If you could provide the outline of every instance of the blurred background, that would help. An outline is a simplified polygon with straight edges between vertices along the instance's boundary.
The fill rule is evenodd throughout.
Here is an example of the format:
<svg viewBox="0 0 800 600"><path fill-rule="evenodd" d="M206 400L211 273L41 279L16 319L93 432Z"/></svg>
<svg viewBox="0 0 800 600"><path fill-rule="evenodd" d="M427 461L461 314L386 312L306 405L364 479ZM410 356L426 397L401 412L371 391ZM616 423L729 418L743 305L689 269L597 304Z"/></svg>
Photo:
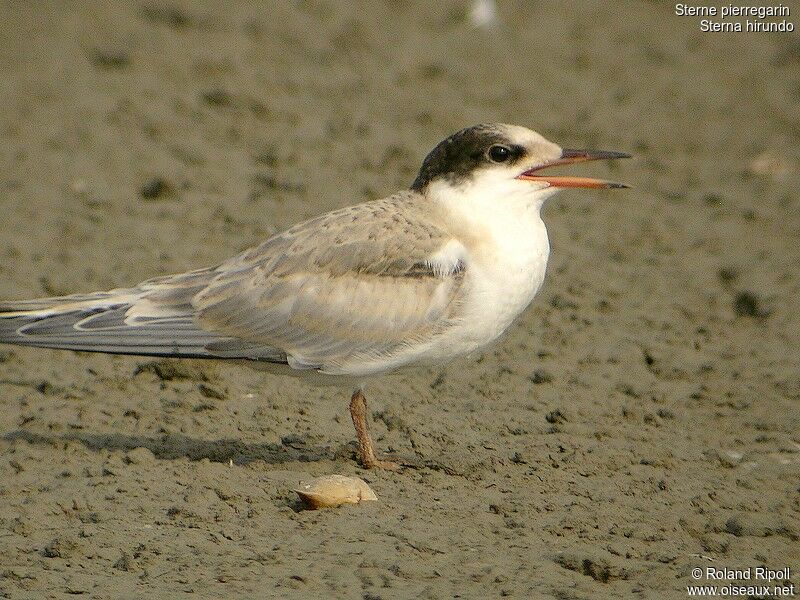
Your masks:
<svg viewBox="0 0 800 600"><path fill-rule="evenodd" d="M501 344L452 366L410 373L372 395L379 446L440 461L439 469L368 475L382 502L375 508L318 515L294 512L292 486L316 474L354 471L345 393L235 368L2 347L0 360L0 590L8 597L54 589L109 597L194 591L237 596L260 591L355 597L667 597L691 583L688 568L711 560L729 568L794 566L800 519L800 325L799 317L800 39L797 33L702 33L698 17L676 16L674 3L653 1L341 2L314 0L283 2L5 2L0 3L0 204L0 297L17 299L125 286L150 277L213 264L297 222L332 208L381 197L410 184L423 157L440 139L465 126L491 120L525 125L564 146L631 151L634 160L580 169L633 185L627 193L564 192L544 207L553 251L545 289Z"/></svg>

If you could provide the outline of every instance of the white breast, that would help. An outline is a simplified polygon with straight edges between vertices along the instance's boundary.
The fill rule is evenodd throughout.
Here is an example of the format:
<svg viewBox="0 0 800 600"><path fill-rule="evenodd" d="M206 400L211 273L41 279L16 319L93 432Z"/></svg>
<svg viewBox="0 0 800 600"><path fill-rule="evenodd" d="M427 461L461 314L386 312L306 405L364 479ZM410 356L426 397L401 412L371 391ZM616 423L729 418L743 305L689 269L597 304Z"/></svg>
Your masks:
<svg viewBox="0 0 800 600"><path fill-rule="evenodd" d="M525 182L509 182L507 189L492 188L492 195L476 188L466 192L440 189L435 197L445 206L452 218L452 227L466 251L466 290L461 322L442 337L436 351L440 357L444 353L454 356L470 352L495 340L530 303L543 283L549 254L549 242L545 226L540 216L541 206L545 198L554 192L548 190L533 192Z"/></svg>
<svg viewBox="0 0 800 600"><path fill-rule="evenodd" d="M471 322L472 337L479 343L488 343L504 332L511 323L530 303L540 288L544 280L549 251L549 244L545 227L540 218L522 224L527 226L524 232L529 237L525 239L510 232L511 227L522 229L521 223L509 224L503 231L511 235L497 243L494 248L475 252L468 264L469 287L468 292L469 302L466 314Z"/></svg>

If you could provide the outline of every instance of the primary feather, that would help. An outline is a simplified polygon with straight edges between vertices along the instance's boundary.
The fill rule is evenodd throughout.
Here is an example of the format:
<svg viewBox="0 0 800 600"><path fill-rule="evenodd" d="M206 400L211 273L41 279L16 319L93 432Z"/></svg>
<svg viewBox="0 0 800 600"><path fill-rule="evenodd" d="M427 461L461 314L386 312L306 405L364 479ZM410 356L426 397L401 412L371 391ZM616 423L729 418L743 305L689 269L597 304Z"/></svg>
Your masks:
<svg viewBox="0 0 800 600"><path fill-rule="evenodd" d="M132 288L111 290L107 292L23 301L0 303L0 342L29 346L128 354L198 357L208 355L205 346L220 337L197 326L191 302L192 296L205 287L213 275L210 270L201 270L181 275L150 280Z"/></svg>

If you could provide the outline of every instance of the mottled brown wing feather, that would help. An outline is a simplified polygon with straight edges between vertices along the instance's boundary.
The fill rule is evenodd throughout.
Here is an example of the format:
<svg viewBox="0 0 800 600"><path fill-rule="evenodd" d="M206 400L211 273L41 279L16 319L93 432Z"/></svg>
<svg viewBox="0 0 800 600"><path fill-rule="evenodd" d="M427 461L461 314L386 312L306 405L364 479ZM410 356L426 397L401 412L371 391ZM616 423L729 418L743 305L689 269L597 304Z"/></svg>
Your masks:
<svg viewBox="0 0 800 600"><path fill-rule="evenodd" d="M366 362L381 362L407 347L444 329L457 314L464 273L462 262L450 260L450 265L431 264L432 257L453 240L451 236L421 218L420 196L410 192L339 210L302 223L219 266L214 280L193 299L201 326L206 330L285 351L292 367L346 373Z"/></svg>

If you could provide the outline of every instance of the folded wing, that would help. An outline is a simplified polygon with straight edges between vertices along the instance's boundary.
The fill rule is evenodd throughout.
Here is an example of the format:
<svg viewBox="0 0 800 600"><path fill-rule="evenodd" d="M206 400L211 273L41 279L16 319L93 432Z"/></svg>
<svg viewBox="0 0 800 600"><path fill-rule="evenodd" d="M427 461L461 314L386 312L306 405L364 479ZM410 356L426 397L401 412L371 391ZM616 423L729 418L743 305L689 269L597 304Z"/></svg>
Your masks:
<svg viewBox="0 0 800 600"><path fill-rule="evenodd" d="M429 341L458 318L465 264L463 247L437 227L420 219L414 205L420 198L411 192L335 211L296 226L214 268L149 280L133 288L56 298L0 303L0 343L115 353L167 356L239 358L285 363L299 369L317 369L332 373L364 373L401 363L411 350Z"/></svg>
<svg viewBox="0 0 800 600"><path fill-rule="evenodd" d="M435 336L457 318L465 264L462 246L439 228L421 220L413 207L414 195L410 193L335 211L297 226L221 266L219 276L195 298L202 327L246 341L263 343L283 350L294 368L317 369L331 373L360 373L402 362L407 352Z"/></svg>

